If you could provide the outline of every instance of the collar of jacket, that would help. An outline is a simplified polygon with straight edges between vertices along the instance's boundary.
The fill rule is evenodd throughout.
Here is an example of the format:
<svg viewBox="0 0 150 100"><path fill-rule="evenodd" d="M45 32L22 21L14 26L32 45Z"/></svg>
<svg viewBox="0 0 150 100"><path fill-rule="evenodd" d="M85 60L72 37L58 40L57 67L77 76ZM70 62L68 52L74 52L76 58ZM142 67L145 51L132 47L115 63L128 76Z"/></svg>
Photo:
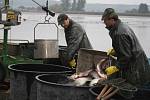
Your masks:
<svg viewBox="0 0 150 100"><path fill-rule="evenodd" d="M69 26L65 29L67 30L71 29L72 26L74 22L72 19L69 19Z"/></svg>
<svg viewBox="0 0 150 100"><path fill-rule="evenodd" d="M122 20L118 19L115 24L114 26L110 27L105 27L110 31L112 31L117 29L119 24L122 22L120 21Z"/></svg>

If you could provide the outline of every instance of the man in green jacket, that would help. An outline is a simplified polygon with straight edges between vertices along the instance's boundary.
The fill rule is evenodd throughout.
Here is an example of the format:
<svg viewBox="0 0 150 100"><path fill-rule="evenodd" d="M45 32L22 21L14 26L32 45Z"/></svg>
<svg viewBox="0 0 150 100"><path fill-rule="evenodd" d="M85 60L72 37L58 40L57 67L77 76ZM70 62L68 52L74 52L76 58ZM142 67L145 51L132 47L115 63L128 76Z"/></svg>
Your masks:
<svg viewBox="0 0 150 100"><path fill-rule="evenodd" d="M67 65L72 66L70 67L74 67L76 64L74 59L75 55L81 47L82 48L92 49L91 43L90 42L87 36L85 31L80 24L77 23L68 17L68 15L64 14L60 14L57 19L58 23L58 25L60 25L64 28L65 36L67 44L67 52L66 61Z"/></svg>
<svg viewBox="0 0 150 100"><path fill-rule="evenodd" d="M117 58L117 64L120 70L120 75L121 77L126 79L129 83L138 87L143 86L146 82L150 81L150 68L149 64L148 59L135 34L131 28L120 20L118 17L118 16L114 9L110 8L106 8L102 16L102 20L103 20L106 27L109 31L109 34L112 40L112 45L113 49L107 54L110 55L115 55Z"/></svg>

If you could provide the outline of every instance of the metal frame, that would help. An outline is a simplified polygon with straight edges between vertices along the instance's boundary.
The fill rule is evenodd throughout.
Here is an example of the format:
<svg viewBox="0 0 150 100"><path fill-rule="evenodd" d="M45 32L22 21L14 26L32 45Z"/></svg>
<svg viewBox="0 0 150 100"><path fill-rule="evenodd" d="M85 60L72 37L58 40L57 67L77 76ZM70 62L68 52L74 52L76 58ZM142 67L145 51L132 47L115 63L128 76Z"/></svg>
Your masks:
<svg viewBox="0 0 150 100"><path fill-rule="evenodd" d="M58 29L59 29L56 23L37 23L35 27L34 28L34 41L35 43L36 35L36 31L35 33L37 26L41 24L41 25L44 24L52 24L56 26L57 30L57 42L58 40Z"/></svg>

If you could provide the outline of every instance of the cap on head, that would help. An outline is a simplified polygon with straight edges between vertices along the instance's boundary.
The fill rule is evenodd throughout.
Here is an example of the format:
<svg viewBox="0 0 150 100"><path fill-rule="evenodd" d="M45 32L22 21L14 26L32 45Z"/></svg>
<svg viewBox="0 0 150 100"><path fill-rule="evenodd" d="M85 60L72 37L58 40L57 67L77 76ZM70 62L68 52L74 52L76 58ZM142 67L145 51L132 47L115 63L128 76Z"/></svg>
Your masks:
<svg viewBox="0 0 150 100"><path fill-rule="evenodd" d="M57 22L58 20L58 25L61 25L64 21L65 20L69 17L65 14L60 14L59 16L58 14Z"/></svg>
<svg viewBox="0 0 150 100"><path fill-rule="evenodd" d="M100 20L104 20L106 18L111 18L116 17L118 20L118 15L117 14L113 8L106 8L102 16L102 19Z"/></svg>

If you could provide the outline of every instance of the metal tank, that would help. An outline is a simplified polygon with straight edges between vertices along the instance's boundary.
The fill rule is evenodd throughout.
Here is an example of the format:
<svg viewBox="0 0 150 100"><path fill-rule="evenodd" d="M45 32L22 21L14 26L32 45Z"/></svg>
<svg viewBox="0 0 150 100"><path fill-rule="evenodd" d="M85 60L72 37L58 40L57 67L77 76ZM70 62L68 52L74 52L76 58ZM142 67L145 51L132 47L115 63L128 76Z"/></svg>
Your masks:
<svg viewBox="0 0 150 100"><path fill-rule="evenodd" d="M72 70L69 68L62 66L50 64L16 64L8 66L8 68L10 72L10 100L37 100L37 87L35 77L36 76L40 74L70 74L72 73Z"/></svg>

